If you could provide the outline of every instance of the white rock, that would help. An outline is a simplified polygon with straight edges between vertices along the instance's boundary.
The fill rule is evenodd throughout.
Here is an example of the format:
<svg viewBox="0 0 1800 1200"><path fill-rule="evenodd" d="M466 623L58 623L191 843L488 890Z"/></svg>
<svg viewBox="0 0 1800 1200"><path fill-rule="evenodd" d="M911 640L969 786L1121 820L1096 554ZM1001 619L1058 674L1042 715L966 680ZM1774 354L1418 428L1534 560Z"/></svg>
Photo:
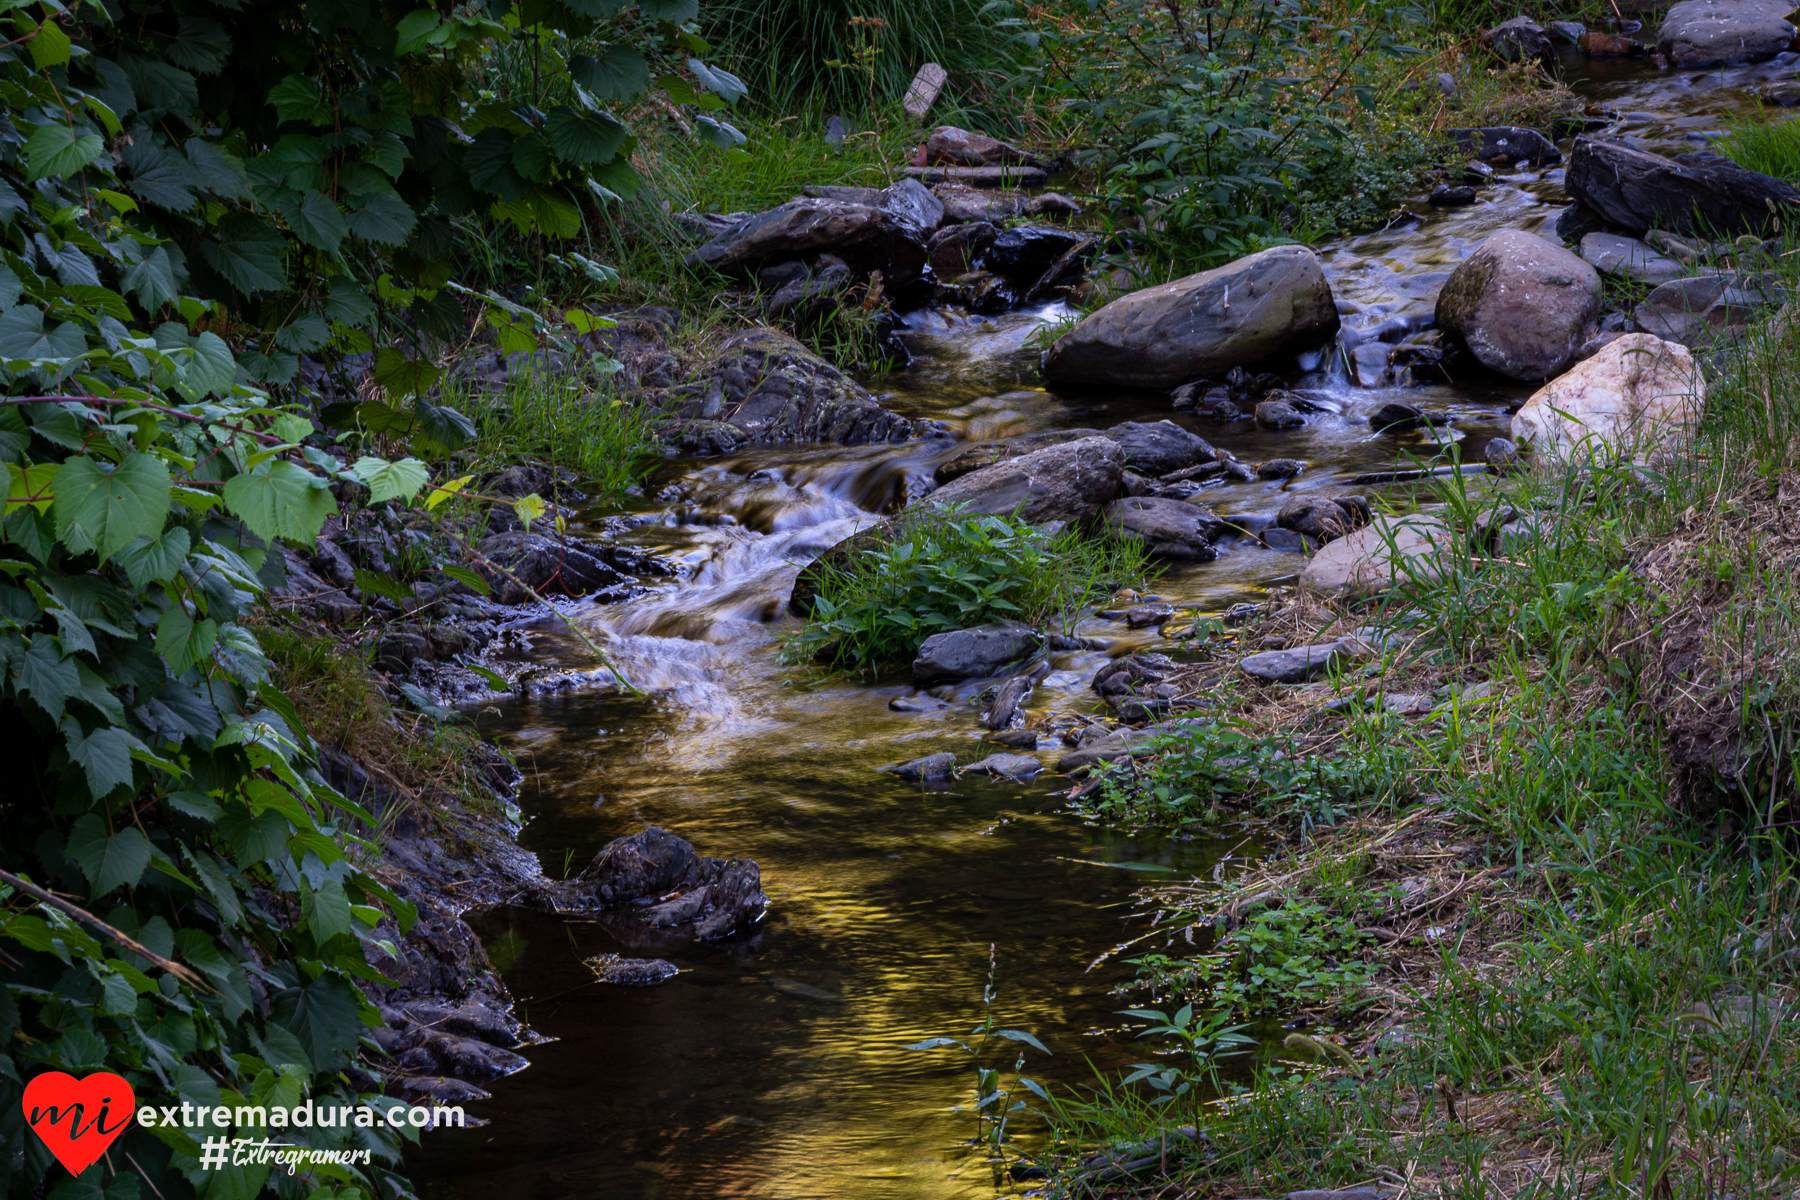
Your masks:
<svg viewBox="0 0 1800 1200"><path fill-rule="evenodd" d="M1594 454L1639 459L1684 437L1700 419L1706 385L1688 348L1642 332L1621 337L1536 392L1512 419L1512 437L1541 457L1564 458Z"/></svg>
<svg viewBox="0 0 1800 1200"><path fill-rule="evenodd" d="M1414 515L1403 517L1382 517L1361 529L1326 545L1313 557L1299 579L1302 587L1321 594L1370 595L1415 578L1430 582L1440 577L1435 563L1428 560L1438 549L1450 550L1454 538L1447 526L1432 516Z"/></svg>

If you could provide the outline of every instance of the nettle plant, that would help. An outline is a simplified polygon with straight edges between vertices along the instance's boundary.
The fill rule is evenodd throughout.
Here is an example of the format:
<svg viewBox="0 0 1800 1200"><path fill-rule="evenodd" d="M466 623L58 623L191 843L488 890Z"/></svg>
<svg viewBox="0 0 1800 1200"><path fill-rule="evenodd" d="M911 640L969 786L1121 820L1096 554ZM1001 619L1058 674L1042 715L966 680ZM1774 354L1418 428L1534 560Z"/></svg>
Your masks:
<svg viewBox="0 0 1800 1200"><path fill-rule="evenodd" d="M192 1130L133 1127L75 1181L24 1126L21 1087L43 1070L121 1073L144 1104L375 1104L351 1067L378 1015L358 984L378 980L363 952L384 916L407 929L415 913L372 876L376 819L326 786L292 705L273 687L247 614L282 574L282 543L311 544L343 495L376 505L420 497L430 473L418 458L343 460L300 407L275 402L268 389L295 377L299 355L375 349L388 400L412 392L415 405L353 406L352 424L410 434L415 451L449 446L468 433L464 418L422 399L435 379L425 339L465 325L453 279L459 221L506 220L539 236L570 233L592 205L632 187L629 132L602 105L641 97L656 63L682 62L684 96L720 108L736 82L692 59L694 0L545 0L443 11L347 0L9 5L14 31L0 62L0 457L7 485L0 521L0 720L9 753L0 822L0 1190L14 1196L406 1195L396 1130L289 1130L289 1141L374 1151L374 1164L271 1174L267 1165L199 1171ZM498 43L531 45L545 102L495 109L471 81ZM480 299L510 349L598 321L581 313L546 313ZM433 491L423 504L440 504L466 480Z"/></svg>

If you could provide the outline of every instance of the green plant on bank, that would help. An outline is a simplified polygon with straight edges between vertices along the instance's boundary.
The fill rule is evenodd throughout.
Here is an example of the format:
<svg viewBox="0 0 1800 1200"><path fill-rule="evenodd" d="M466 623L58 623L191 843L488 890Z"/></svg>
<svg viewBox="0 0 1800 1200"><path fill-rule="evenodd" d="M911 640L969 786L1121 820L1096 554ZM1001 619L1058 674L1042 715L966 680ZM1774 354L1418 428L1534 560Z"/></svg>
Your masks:
<svg viewBox="0 0 1800 1200"><path fill-rule="evenodd" d="M1788 181L1800 179L1800 125L1777 110L1772 111L1759 104L1753 115L1726 121L1726 136L1713 139L1712 149L1748 169Z"/></svg>
<svg viewBox="0 0 1800 1200"><path fill-rule="evenodd" d="M520 461L541 462L577 475L594 502L615 504L643 475L647 459L659 449L658 433L666 421L655 408L625 401L607 389L594 392L582 378L535 372L511 375L504 387L488 395L446 387L441 403L468 418L475 431L475 438L460 459L462 470L480 473Z"/></svg>
<svg viewBox="0 0 1800 1200"><path fill-rule="evenodd" d="M1121 587L1141 585L1147 558L1141 544L1107 536L1087 537L1074 530L1046 534L1017 518L933 508L901 518L879 542L841 564L823 561L815 584L814 612L803 628L787 636L783 654L790 661L820 660L838 669L873 672L911 661L921 643L932 634L1004 619L1070 628L1081 612Z"/></svg>
<svg viewBox="0 0 1800 1200"><path fill-rule="evenodd" d="M1334 998L1368 981L1372 970L1359 956L1368 939L1358 933L1350 914L1332 913L1319 903L1288 901L1277 907L1262 907L1235 926L1216 933L1212 949L1187 959L1152 953L1130 960L1139 970L1141 983L1155 996L1179 997L1205 1008L1212 1019L1228 1021L1295 1009L1317 1000Z"/></svg>
<svg viewBox="0 0 1800 1200"><path fill-rule="evenodd" d="M1072 809L1087 820L1124 828L1170 828L1216 820L1218 805L1233 804L1259 812L1289 814L1305 828L1332 826L1353 813L1390 809L1415 795L1408 771L1413 762L1398 720L1377 711L1353 716L1337 744L1328 750L1311 750L1291 738L1265 736L1237 722L1221 721L1159 736L1149 763L1127 758L1099 767L1100 789L1073 802Z"/></svg>
<svg viewBox="0 0 1800 1200"><path fill-rule="evenodd" d="M977 1124L974 1144L985 1146L990 1154L997 1154L1010 1138L1013 1116L1028 1111L1027 1103L1013 1091L1018 1086L1047 1102L1050 1097L1042 1085L1020 1073L1025 1064L1025 1046L1050 1056L1050 1052L1033 1033L997 1027L994 1005L998 996L996 947L990 943L988 972L983 991L982 1021L969 1032L974 1044L950 1037L933 1037L905 1047L909 1050L930 1050L955 1047L971 1057L975 1071L974 1098L968 1110L974 1112ZM999 1043L1010 1043L1017 1047L1011 1066L991 1065L990 1052Z"/></svg>
<svg viewBox="0 0 1800 1200"><path fill-rule="evenodd" d="M503 346L522 348L564 325L589 333L599 322L457 290L455 218L476 211L546 236L571 233L602 195L632 188L631 139L593 96L629 100L643 92L640 49L621 39L596 58L543 56L541 70L583 85L538 108L493 106L470 92L470 74L496 38L586 29L617 6L398 10L363 5L150 3L121 14L94 4L14 8L15 39L0 50L7 120L0 124L0 447L7 485L0 531L0 720L13 735L15 776L0 798L0 1114L0 1189L10 1196L406 1196L398 1161L402 1131L374 1127L389 1098L360 1094L352 1068L380 1017L359 984L380 981L365 953L414 912L373 876L381 819L323 784L295 704L274 681L252 617L263 591L283 580L283 543L308 545L339 505L332 488L376 506L419 497L430 477L423 461L364 453L349 464L305 414L258 389L294 378L299 355L376 349L375 376L391 400L352 405L349 420L365 435L444 453L471 432L458 416L421 399L435 378L426 339L464 331L463 297L484 308ZM262 1163L202 1172L194 1130L133 1126L75 1182L26 1126L20 1088L48 1070L120 1073L142 1103L260 1108L312 1100L357 1111L352 1127L287 1131L312 1148L371 1150L371 1164L323 1166L291 1181ZM692 0L644 0L642 37L699 53Z"/></svg>
<svg viewBox="0 0 1800 1200"><path fill-rule="evenodd" d="M1426 123L1390 94L1405 70L1400 60L1418 53L1406 40L1425 34L1420 11L1398 3L1303 6L1282 0L1250 0L1221 8L1136 0L1059 0L1020 11L1004 5L1002 24L1031 56L1014 86L1078 118L1083 162L1099 174L1101 191L1142 219L1142 256L1174 264L1173 275L1227 260L1257 249L1341 228L1379 223L1441 154L1425 135Z"/></svg>

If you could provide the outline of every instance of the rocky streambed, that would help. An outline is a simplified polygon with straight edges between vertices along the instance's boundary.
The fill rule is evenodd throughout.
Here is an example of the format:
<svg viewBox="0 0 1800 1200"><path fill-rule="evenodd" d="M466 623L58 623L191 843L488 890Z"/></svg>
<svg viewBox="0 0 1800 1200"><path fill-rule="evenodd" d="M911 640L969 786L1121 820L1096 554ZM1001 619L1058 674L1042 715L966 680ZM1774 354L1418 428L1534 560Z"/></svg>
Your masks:
<svg viewBox="0 0 1800 1200"><path fill-rule="evenodd" d="M1514 415L1542 385L1633 396L1614 368L1646 336L1703 365L1718 336L1774 302L1747 245L1717 246L1666 215L1706 195L1748 195L1727 165L1676 158L1794 71L1792 54L1760 64L1659 71L1647 59L1584 57L1563 49L1564 77L1595 106L1578 124L1524 138L1473 130L1468 171L1384 230L1309 251L1285 249L1130 302L1042 347L1063 306L1012 283L1004 312L954 280L897 332L914 358L910 370L857 383L772 334L751 334L698 378L663 382L694 434L624 510L565 508L587 598L558 602L642 695L630 695L563 623L538 609L458 599L472 643L398 647L395 662L452 696L512 755L527 864L462 911L480 946L452 946L419 970L466 979L489 961L510 990L471 994L491 1012L517 1001L502 1029L422 1007L399 1013L420 1076L459 1074L446 1029L496 1049L470 1095L484 1127L432 1133L411 1162L429 1195L931 1196L990 1195L996 1180L969 1139L970 1063L908 1046L976 1024L990 982L1004 1023L1036 1032L1055 1054L1027 1057L1033 1077L1072 1085L1143 1055L1112 1017L1128 966L1087 964L1131 935L1125 902L1146 868L1205 875L1237 844L1132 838L1083 827L1062 813L1067 776L1151 721L1181 718L1158 706L1142 653L1192 658L1195 620L1229 614L1316 569L1368 519L1367 496L1456 447L1466 469L1504 468L1517 451ZM805 594L805 567L868 528L935 497L1048 522L1101 519L1148 541L1166 568L1154 591L1060 631L1004 631L924 656L921 669L869 684L797 676L777 663L775 631ZM937 230L899 230L927 250L913 267L890 229L931 216L874 219L846 271L915 269L983 240L978 211ZM1602 280L1665 272L1684 298L1621 303ZM543 579L567 568L568 554L513 530L496 555L544 555ZM815 259L785 281L801 304L824 271ZM984 773L879 770L944 757ZM461 665L471 657L515 687L500 695ZM418 855L420 885L448 867ZM704 231L728 244L743 225Z"/></svg>

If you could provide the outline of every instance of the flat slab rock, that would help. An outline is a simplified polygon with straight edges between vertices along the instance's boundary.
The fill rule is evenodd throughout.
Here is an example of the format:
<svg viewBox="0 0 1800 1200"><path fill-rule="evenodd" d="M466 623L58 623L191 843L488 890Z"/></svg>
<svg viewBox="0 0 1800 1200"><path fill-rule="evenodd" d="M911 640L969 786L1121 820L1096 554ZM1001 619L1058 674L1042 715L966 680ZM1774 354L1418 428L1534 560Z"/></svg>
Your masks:
<svg viewBox="0 0 1800 1200"><path fill-rule="evenodd" d="M1370 655L1374 649L1368 642L1354 636L1299 648L1266 651L1247 656L1239 663L1241 671L1255 679L1270 683L1298 683L1305 682L1325 673L1335 664L1355 661Z"/></svg>
<svg viewBox="0 0 1800 1200"><path fill-rule="evenodd" d="M965 774L985 774L997 777L1018 780L1030 779L1044 770L1041 760L1031 756L1013 754L995 753L963 769Z"/></svg>
<svg viewBox="0 0 1800 1200"><path fill-rule="evenodd" d="M1430 559L1452 535L1446 525L1430 516L1381 517L1368 526L1326 545L1311 559L1300 580L1302 588L1322 594L1372 595L1412 579L1415 575L1428 581L1437 579L1437 569Z"/></svg>
<svg viewBox="0 0 1800 1200"><path fill-rule="evenodd" d="M954 773L955 756L948 752L941 752L882 768L883 771L907 782L918 782L948 778Z"/></svg>
<svg viewBox="0 0 1800 1200"><path fill-rule="evenodd" d="M1580 256L1604 275L1620 276L1656 285L1681 277L1685 270L1683 264L1635 238L1595 231L1584 236L1580 243Z"/></svg>

